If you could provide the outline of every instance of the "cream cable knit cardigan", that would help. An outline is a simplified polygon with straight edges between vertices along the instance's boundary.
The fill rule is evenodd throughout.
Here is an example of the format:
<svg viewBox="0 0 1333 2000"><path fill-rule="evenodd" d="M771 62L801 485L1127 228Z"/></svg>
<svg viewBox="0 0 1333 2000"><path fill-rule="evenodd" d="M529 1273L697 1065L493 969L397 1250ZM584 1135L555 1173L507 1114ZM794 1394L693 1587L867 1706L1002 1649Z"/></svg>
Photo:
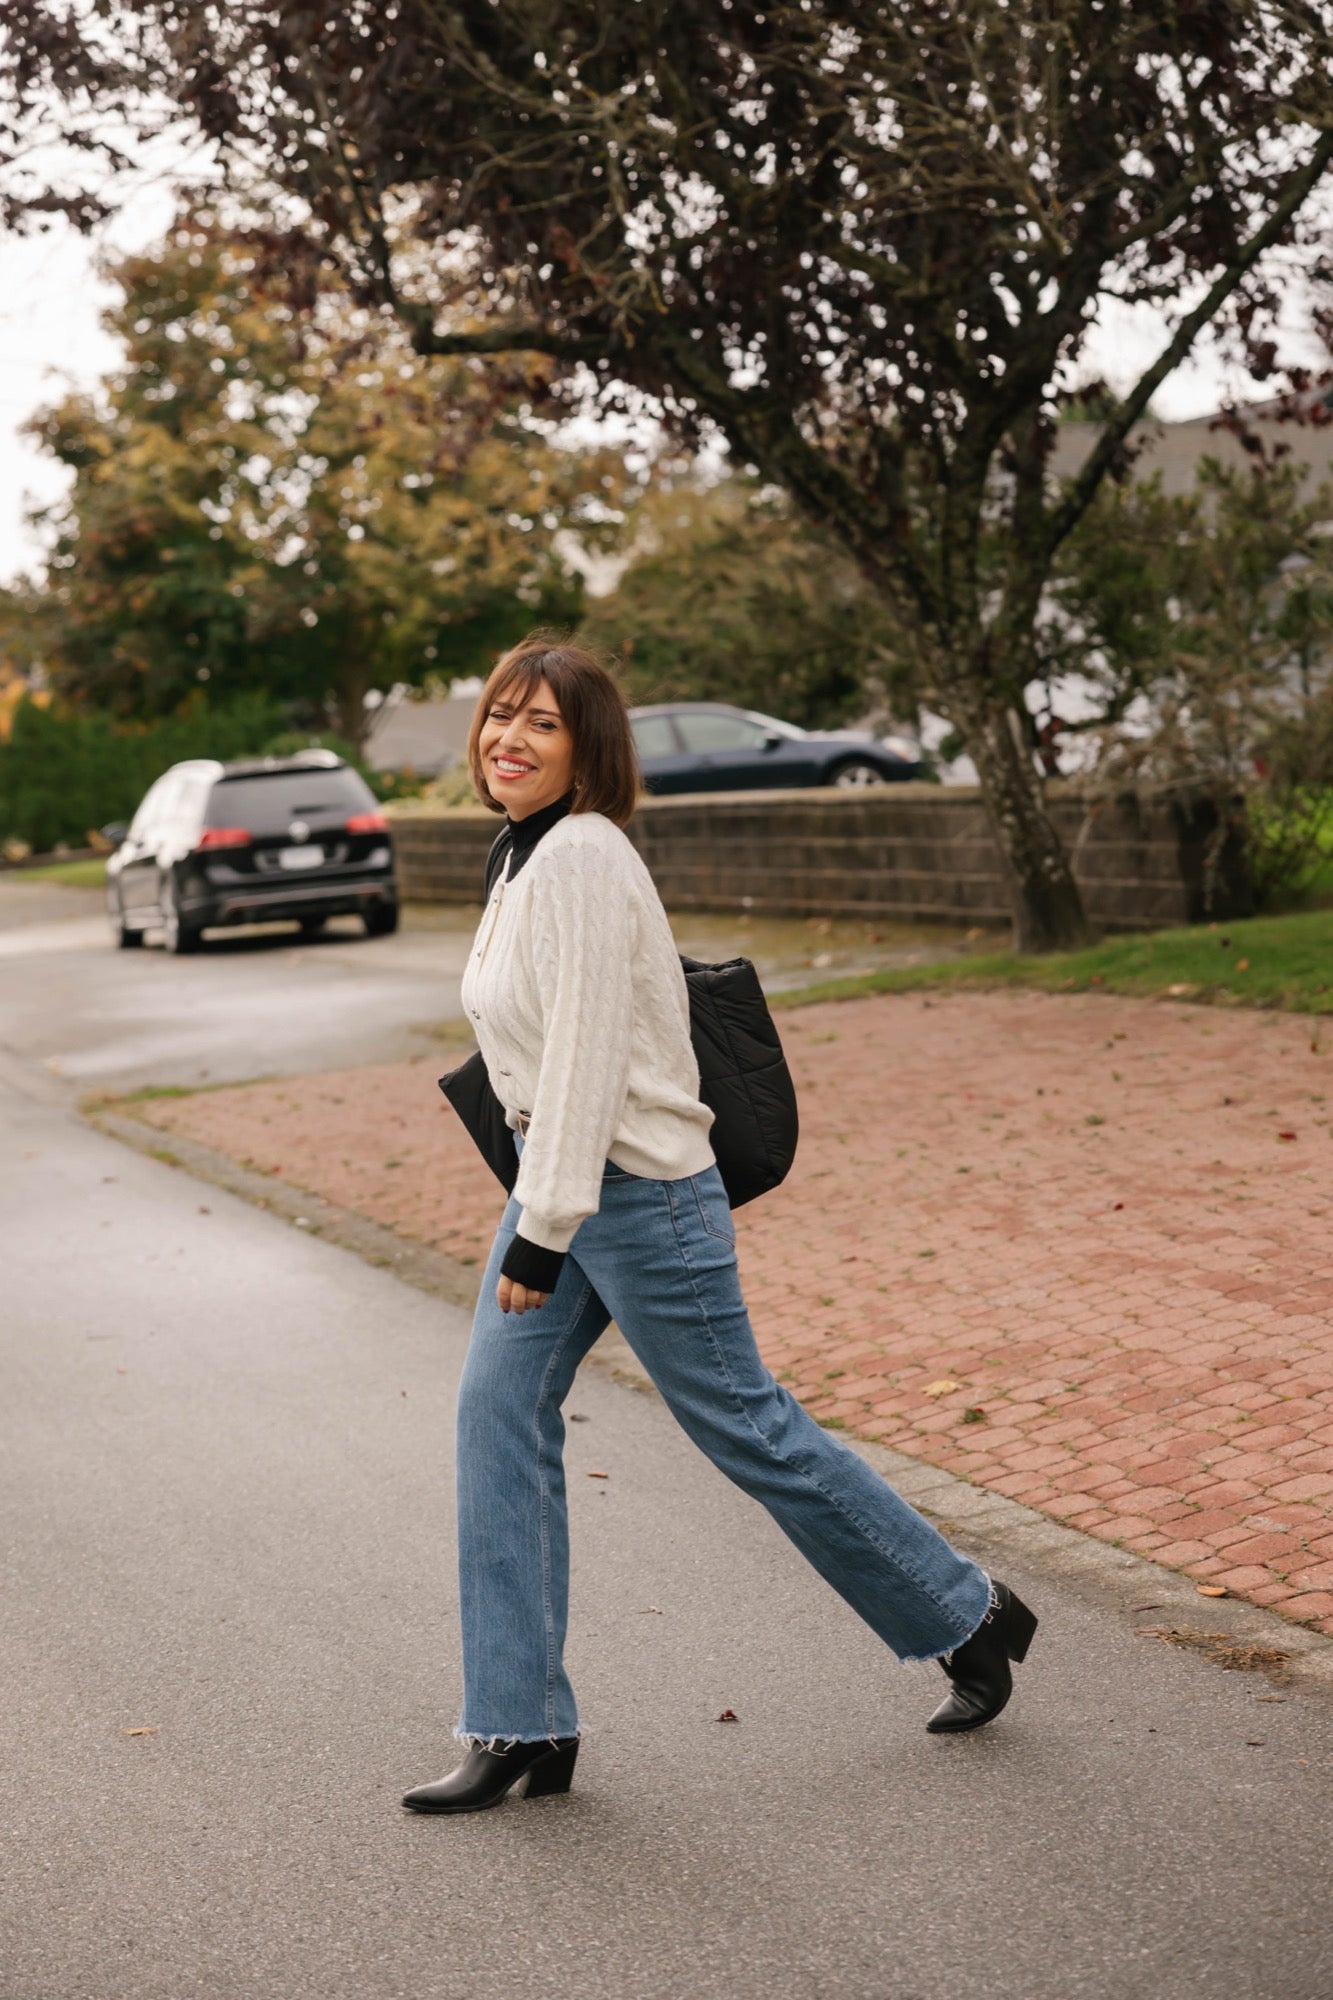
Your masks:
<svg viewBox="0 0 1333 2000"><path fill-rule="evenodd" d="M552 1251L566 1252L581 1222L598 1209L606 1159L632 1174L665 1181L691 1176L712 1165L711 1113L700 1101L684 976L663 907L647 869L627 836L603 815L571 814L545 834L512 884L501 879L485 909L462 985L462 996L494 1090L514 1127L521 1111L531 1117L514 1194L523 1207L517 1234Z"/></svg>

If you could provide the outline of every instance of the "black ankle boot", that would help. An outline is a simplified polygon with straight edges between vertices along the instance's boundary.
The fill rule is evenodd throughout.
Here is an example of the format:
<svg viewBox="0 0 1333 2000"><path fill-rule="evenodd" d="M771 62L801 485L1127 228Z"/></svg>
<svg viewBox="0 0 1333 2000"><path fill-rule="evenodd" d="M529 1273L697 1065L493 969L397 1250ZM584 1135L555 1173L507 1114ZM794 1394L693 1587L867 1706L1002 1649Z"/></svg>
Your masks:
<svg viewBox="0 0 1333 2000"><path fill-rule="evenodd" d="M993 1720L1003 1710L1012 1692L1011 1662L1020 1663L1025 1657L1038 1624L1036 1616L1002 1583L992 1584L992 1603L979 1629L966 1642L940 1658L940 1665L953 1684L950 1693L925 1725L930 1733L958 1733L974 1730Z"/></svg>
<svg viewBox="0 0 1333 2000"><path fill-rule="evenodd" d="M444 1780L414 1789L404 1796L401 1804L416 1812L459 1813L481 1810L500 1804L509 1792L522 1784L522 1794L529 1798L570 1791L579 1742L578 1736L536 1741L514 1741L505 1748L492 1749L472 1744L462 1764Z"/></svg>

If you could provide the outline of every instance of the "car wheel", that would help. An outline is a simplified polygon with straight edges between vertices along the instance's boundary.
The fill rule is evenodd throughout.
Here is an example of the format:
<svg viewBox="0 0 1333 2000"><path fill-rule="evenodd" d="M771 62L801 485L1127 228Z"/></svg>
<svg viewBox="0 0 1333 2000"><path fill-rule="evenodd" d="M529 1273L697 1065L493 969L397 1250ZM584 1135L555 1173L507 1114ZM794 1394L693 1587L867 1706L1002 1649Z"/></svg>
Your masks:
<svg viewBox="0 0 1333 2000"><path fill-rule="evenodd" d="M109 905L109 912L114 944L119 950L138 948L143 945L144 937L142 930L131 928L126 922L123 909L118 899L114 905Z"/></svg>
<svg viewBox="0 0 1333 2000"><path fill-rule="evenodd" d="M855 759L839 764L831 775L830 783L837 788L861 788L883 785L888 782L883 773L876 765L861 759Z"/></svg>
<svg viewBox="0 0 1333 2000"><path fill-rule="evenodd" d="M399 929L399 908L396 901L392 903L372 905L361 914L366 935L372 937L394 934Z"/></svg>
<svg viewBox="0 0 1333 2000"><path fill-rule="evenodd" d="M159 905L165 948L171 955L187 955L198 951L201 939L201 933L182 918L177 904L174 885L169 875L162 880L159 896Z"/></svg>

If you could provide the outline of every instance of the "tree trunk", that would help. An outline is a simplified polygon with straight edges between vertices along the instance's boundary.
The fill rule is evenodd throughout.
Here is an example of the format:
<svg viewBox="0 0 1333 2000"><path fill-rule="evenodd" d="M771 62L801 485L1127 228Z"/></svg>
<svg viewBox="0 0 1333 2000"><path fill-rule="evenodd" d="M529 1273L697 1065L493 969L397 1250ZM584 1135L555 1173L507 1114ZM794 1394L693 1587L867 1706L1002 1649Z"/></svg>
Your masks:
<svg viewBox="0 0 1333 2000"><path fill-rule="evenodd" d="M1034 766L1021 719L1006 702L982 699L968 706L971 712L957 716L964 732L965 748L975 764L1004 869L1013 916L1015 950L1037 952L1067 949L1086 943L1090 935L1079 890L1061 842L1047 810L1042 782Z"/></svg>
<svg viewBox="0 0 1333 2000"><path fill-rule="evenodd" d="M344 663L334 690L334 705L338 732L355 750L358 757L362 755L369 732L370 717L365 704L369 678L360 659L350 663Z"/></svg>

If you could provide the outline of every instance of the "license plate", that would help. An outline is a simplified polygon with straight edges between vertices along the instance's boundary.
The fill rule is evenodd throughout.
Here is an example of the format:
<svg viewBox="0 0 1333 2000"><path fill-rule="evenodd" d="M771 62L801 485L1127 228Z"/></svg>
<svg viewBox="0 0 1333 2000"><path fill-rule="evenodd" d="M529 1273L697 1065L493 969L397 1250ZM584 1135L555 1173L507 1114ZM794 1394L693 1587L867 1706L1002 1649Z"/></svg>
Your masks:
<svg viewBox="0 0 1333 2000"><path fill-rule="evenodd" d="M309 869L322 865L325 857L323 847L313 846L293 846L280 850L277 859L280 867L291 870Z"/></svg>

